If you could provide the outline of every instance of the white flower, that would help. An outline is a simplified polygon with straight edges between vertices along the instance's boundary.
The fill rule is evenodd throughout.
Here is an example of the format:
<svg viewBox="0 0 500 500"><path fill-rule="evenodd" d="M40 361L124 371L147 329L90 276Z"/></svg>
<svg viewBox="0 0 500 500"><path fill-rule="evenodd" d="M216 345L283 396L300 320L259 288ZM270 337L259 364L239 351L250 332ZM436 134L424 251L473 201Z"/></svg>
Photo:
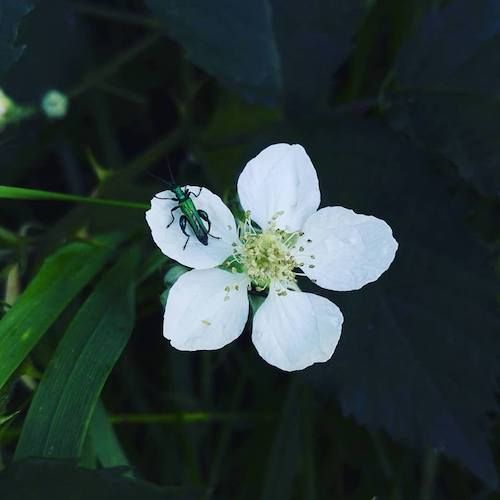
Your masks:
<svg viewBox="0 0 500 500"><path fill-rule="evenodd" d="M283 370L294 371L330 359L340 338L343 316L337 305L320 296L300 291L295 276L304 275L323 288L340 291L355 290L379 278L393 261L398 245L389 226L376 217L361 215L342 207L326 207L319 210L320 194L317 174L305 150L299 145L277 144L268 147L246 165L238 180L238 192L241 204L260 229L248 219L237 224L230 211L218 196L203 188L193 203L208 214L211 222L211 234L219 238L209 238L208 245L203 245L193 235L184 249L186 239L176 219L171 225L171 209L177 205L177 201L153 198L146 216L154 240L165 255L193 269L180 277L170 290L164 315L164 335L176 349L185 350L218 349L237 338L243 330L249 314L248 290L269 292L253 319L252 340L259 354L269 363ZM172 197L170 190L157 194L159 198ZM191 192L197 193L200 188L187 186Z"/></svg>

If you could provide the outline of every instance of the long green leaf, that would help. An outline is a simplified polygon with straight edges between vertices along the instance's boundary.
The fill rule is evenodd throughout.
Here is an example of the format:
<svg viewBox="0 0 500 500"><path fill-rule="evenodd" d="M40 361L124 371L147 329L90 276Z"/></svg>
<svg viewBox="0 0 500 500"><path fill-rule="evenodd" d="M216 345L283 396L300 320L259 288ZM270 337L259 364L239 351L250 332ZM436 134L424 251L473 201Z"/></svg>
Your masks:
<svg viewBox="0 0 500 500"><path fill-rule="evenodd" d="M92 242L77 242L69 244L56 252L45 261L38 273L14 305L0 321L0 389L9 378L64 309L85 285L89 282L102 267L113 251L118 239L114 237L110 237Z"/></svg>
<svg viewBox="0 0 500 500"><path fill-rule="evenodd" d="M10 186L0 185L0 199L12 199L57 201L64 201L88 204L114 207L129 208L143 210L147 210L150 205L134 202L80 196L63 193Z"/></svg>
<svg viewBox="0 0 500 500"><path fill-rule="evenodd" d="M15 454L15 460L29 457L79 458L87 430L104 383L126 344L132 330L134 321L134 277L139 254L134 248L123 256L98 284L72 321L58 347L36 392L28 413Z"/></svg>
<svg viewBox="0 0 500 500"><path fill-rule="evenodd" d="M116 435L111 422L104 406L101 401L98 401L93 414L89 429L89 433L95 452L100 463L104 467L111 467L126 466L131 467L123 449Z"/></svg>

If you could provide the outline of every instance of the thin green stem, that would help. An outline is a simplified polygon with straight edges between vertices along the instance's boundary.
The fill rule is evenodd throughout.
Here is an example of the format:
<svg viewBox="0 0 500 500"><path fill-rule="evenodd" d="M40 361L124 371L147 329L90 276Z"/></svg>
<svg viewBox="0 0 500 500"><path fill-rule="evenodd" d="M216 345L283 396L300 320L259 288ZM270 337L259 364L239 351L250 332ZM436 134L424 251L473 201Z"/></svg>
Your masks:
<svg viewBox="0 0 500 500"><path fill-rule="evenodd" d="M127 414L116 414L110 415L110 423L118 425L127 425L172 424L176 425L180 423L193 424L218 424L222 422L234 422L263 423L275 420L277 415L270 413L233 412L229 413L199 412L172 412L174 413L148 414L137 413ZM14 427L8 428L1 428L0 443L5 443L17 438L20 435L21 427Z"/></svg>
<svg viewBox="0 0 500 500"><path fill-rule="evenodd" d="M108 78L118 71L122 66L128 63L159 40L163 35L160 33L154 33L145 37L139 42L115 57L110 63L91 73L86 76L82 83L67 93L68 97L74 98L85 92Z"/></svg>
<svg viewBox="0 0 500 500"><path fill-rule="evenodd" d="M141 203L118 200L105 199L73 195L62 193L39 190L9 186L0 185L0 199L42 200L59 201L64 201L97 205L144 210L148 209L150 205Z"/></svg>
<svg viewBox="0 0 500 500"><path fill-rule="evenodd" d="M106 93L138 105L144 105L148 102L145 98L138 94L127 89L118 87L114 85L109 84L105 82L100 82L102 83L97 84L97 88L102 91Z"/></svg>
<svg viewBox="0 0 500 500"><path fill-rule="evenodd" d="M230 413L214 412L181 412L177 413L145 414L113 414L110 419L113 424L150 424L205 423L214 423L238 421L267 421L272 420L276 417L272 414L260 413L250 413L234 412Z"/></svg>

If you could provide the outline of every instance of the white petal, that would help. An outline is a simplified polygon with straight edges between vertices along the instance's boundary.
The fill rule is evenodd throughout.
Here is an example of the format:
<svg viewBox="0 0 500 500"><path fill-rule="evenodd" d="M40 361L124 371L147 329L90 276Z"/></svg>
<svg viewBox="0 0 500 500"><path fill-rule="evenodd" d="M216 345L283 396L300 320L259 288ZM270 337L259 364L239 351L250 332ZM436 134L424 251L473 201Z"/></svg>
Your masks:
<svg viewBox="0 0 500 500"><path fill-rule="evenodd" d="M276 213L283 211L276 221L277 227L291 232L300 229L308 216L316 211L320 202L319 184L316 172L309 157L301 145L275 144L266 148L248 163L239 177L237 186L240 202L244 210L250 211L252 219L264 229Z"/></svg>
<svg viewBox="0 0 500 500"><path fill-rule="evenodd" d="M208 237L208 245L203 245L196 237L190 227L186 225L186 231L190 236L189 241L184 249L187 238L183 233L180 227L179 222L182 213L180 209L175 210L172 215L171 210L178 205L174 195L171 191L164 191L156 195L151 201L151 209L146 212L146 219L150 227L153 239L163 253L172 259L186 266L198 269L205 269L220 265L232 252L232 244L237 238L236 224L233 216L230 211L220 198L206 188L202 188L198 197L194 197L201 189L196 186L186 186L192 193L192 199L197 209L206 211L211 222L210 234L219 238ZM176 220L169 226L173 215Z"/></svg>
<svg viewBox="0 0 500 500"><path fill-rule="evenodd" d="M279 296L272 291L258 310L255 316L253 324L252 340L259 354L269 363L283 370L290 371L299 370L318 362L326 362L332 355L340 338L343 319L343 315L337 306L325 298L309 293L288 291L286 296Z"/></svg>
<svg viewBox="0 0 500 500"><path fill-rule="evenodd" d="M304 264L302 268L309 278L324 288L340 291L354 290L378 279L383 272L388 269L394 258L398 245L392 234L392 230L386 222L375 217L358 214L351 210L341 207L326 207L313 214L306 222L303 228L304 235L296 247L296 252L301 254L296 257L299 262Z"/></svg>
<svg viewBox="0 0 500 500"><path fill-rule="evenodd" d="M165 310L164 323L164 336L171 341L171 345L180 350L190 351L199 350L211 350L221 348L238 337L242 332L248 316L249 305L247 291L248 280L244 274L232 273L219 269L191 270L180 277L170 290Z"/></svg>

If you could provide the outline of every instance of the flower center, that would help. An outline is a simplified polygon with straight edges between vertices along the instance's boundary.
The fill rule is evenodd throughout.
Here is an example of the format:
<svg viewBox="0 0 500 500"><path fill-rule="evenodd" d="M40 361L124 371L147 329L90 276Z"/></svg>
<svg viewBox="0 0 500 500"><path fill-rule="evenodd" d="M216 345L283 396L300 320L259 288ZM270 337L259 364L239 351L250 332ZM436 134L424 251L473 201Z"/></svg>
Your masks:
<svg viewBox="0 0 500 500"><path fill-rule="evenodd" d="M287 245L290 235L283 231L270 228L261 233L251 234L246 234L242 240L242 247L240 251L241 261L251 281L259 291L269 287L272 281L282 283L285 287L286 284L295 283L295 276L294 269L298 266L290 252L290 247Z"/></svg>
<svg viewBox="0 0 500 500"><path fill-rule="evenodd" d="M282 293L286 293L286 288L296 287L296 274L295 269L300 266L291 253L301 233L297 232L289 233L278 228L272 223L263 231L257 230L251 223L249 217L239 226L239 242L234 244L233 255L225 262L223 266L234 272L245 272L258 292L270 287L271 283L275 283L282 289ZM274 222L282 213L278 213L273 218Z"/></svg>

